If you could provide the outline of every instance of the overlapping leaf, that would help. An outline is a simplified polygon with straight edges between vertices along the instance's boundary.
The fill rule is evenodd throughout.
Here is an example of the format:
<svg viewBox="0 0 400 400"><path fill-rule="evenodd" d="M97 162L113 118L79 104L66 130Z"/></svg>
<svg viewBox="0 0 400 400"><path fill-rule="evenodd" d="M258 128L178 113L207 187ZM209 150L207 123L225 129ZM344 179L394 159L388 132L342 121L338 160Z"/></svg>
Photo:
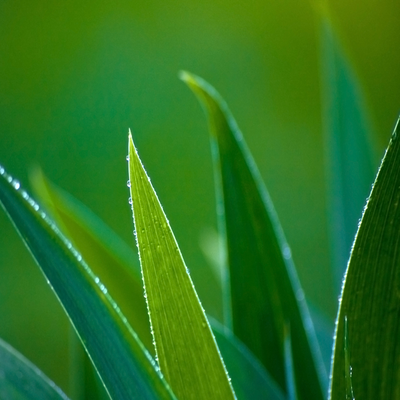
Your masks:
<svg viewBox="0 0 400 400"><path fill-rule="evenodd" d="M167 384L158 371L152 359L126 321L104 286L92 272L50 219L40 210L38 205L20 188L20 184L5 173L4 169L0 167L0 202L7 213L67 312L98 371L109 393L114 400L126 400L138 397L145 399L174 399L173 395Z"/></svg>
<svg viewBox="0 0 400 400"><path fill-rule="evenodd" d="M0 399L39 400L68 400L67 396L47 377L36 367L9 345L0 339Z"/></svg>
<svg viewBox="0 0 400 400"><path fill-rule="evenodd" d="M371 122L367 118L367 114L361 90L354 70L339 41L326 10L322 10L319 14L321 57L322 100L323 112L323 123L325 135L328 182L328 200L329 220L335 293L339 293L354 237L356 233L359 219L375 175Z"/></svg>
<svg viewBox="0 0 400 400"><path fill-rule="evenodd" d="M45 202L65 220L65 225L69 227L68 231L80 246L79 251L86 242L85 237L94 239L86 241L92 253L106 254L116 248L122 249L116 253L132 253L125 250L127 246L121 239L110 232L110 228L101 221L89 210L70 194L58 188L48 181L41 175L37 175L33 181L36 191ZM238 400L251 400L258 396L260 399L283 400L284 396L275 383L269 376L265 369L244 345L239 342L225 327L221 327L215 320L210 320L211 326L232 381ZM126 267L122 264L126 258L114 256L116 261L111 264L113 277L118 281L125 280L119 294L118 303L126 303L127 309L135 311L139 299L130 292L122 289L136 286L142 283L141 275L132 272L126 275ZM137 325L137 319L131 319L131 314L127 313L127 319L136 332L138 331ZM90 266L97 273L97 265ZM103 283L109 288L106 278ZM114 244L110 249L110 243ZM142 301L146 302L143 296Z"/></svg>
<svg viewBox="0 0 400 400"><path fill-rule="evenodd" d="M355 399L400 399L400 343L399 339L400 325L399 313L400 309L400 177L400 128L398 123L383 160L364 212L352 251L346 275L339 313L334 352L331 388L331 400L344 399L349 388L349 365L353 373L351 381ZM343 328L347 317L348 329ZM345 344L345 333L347 337Z"/></svg>
<svg viewBox="0 0 400 400"><path fill-rule="evenodd" d="M178 397L182 399L233 399L235 396L208 322L193 286L192 282L171 229L153 188L134 147L131 136L129 136L129 172L134 220L147 300L158 360L162 372Z"/></svg>
<svg viewBox="0 0 400 400"><path fill-rule="evenodd" d="M100 219L90 210L71 195L48 181L38 169L32 179L37 195L53 213L60 226L95 274L103 283L149 352L154 353L147 310L146 306L138 256L133 250Z"/></svg>
<svg viewBox="0 0 400 400"><path fill-rule="evenodd" d="M324 369L301 287L298 280L288 247L270 199L262 183L253 161L245 145L241 134L226 104L213 88L200 78L185 72L180 76L190 87L203 105L209 117L209 122L215 158L217 180L223 187L219 190L225 213L227 249L231 288L233 331L260 359L276 382L286 391L284 353L284 324L290 322L293 353L293 363L299 399L323 399L325 395L326 380Z"/></svg>

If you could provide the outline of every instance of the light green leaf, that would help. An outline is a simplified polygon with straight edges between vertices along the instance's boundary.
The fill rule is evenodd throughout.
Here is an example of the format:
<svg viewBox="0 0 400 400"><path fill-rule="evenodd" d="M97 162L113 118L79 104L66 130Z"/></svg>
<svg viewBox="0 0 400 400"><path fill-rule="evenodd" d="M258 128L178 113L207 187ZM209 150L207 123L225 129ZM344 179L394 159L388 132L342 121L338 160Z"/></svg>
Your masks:
<svg viewBox="0 0 400 400"><path fill-rule="evenodd" d="M326 378L324 368L303 293L298 280L289 249L271 201L243 139L242 135L225 102L211 86L199 77L183 72L180 76L189 86L200 100L208 115L217 180L218 194L223 203L226 223L227 254L229 267L232 304L233 331L262 362L274 380L278 383L282 390L286 390L284 358L284 321L290 322L293 351L293 364L299 385L298 390L299 399L321 399L325 397Z"/></svg>
<svg viewBox="0 0 400 400"><path fill-rule="evenodd" d="M355 398L365 400L388 399L400 399L400 343L399 339L400 325L399 313L400 309L400 253L399 249L400 215L400 127L398 122L381 165L365 209L352 251L346 275L339 311L334 352L331 386L331 400L345 399L347 385L346 348L351 357L352 377L352 384ZM344 321L346 315L348 323L347 333L348 341L345 347L344 338L345 334Z"/></svg>
<svg viewBox="0 0 400 400"><path fill-rule="evenodd" d="M46 376L34 365L4 341L0 339L0 399L25 400L68 400L67 396Z"/></svg>
<svg viewBox="0 0 400 400"><path fill-rule="evenodd" d="M151 357L147 352L108 293L106 288L92 272L71 244L28 194L20 188L20 184L10 176L0 166L0 202L7 213L65 309L98 371L111 397L115 400L126 400L138 397L145 399L170 399L174 397L166 382L159 373Z"/></svg>
<svg viewBox="0 0 400 400"><path fill-rule="evenodd" d="M319 20L320 34L323 125L325 136L325 142L327 165L328 189L328 210L335 293L339 293L341 288L345 270L360 217L375 175L375 157L372 141L372 125L369 120L361 89L355 71L350 62L338 37L327 11L321 11Z"/></svg>
<svg viewBox="0 0 400 400"><path fill-rule="evenodd" d="M161 370L179 399L231 399L235 397L232 388L208 322L198 298L176 241L164 212L138 156L130 134L129 137L129 172L134 220L147 301L159 365Z"/></svg>
<svg viewBox="0 0 400 400"><path fill-rule="evenodd" d="M59 213L65 224L69 226L69 232L73 232L73 236L80 245L79 251L88 236L87 245L92 247L90 251L104 254L110 251L109 246L110 241L115 244L111 247L124 249L128 247L120 238L110 231L109 227L100 220L94 214L71 195L47 181L41 173L37 173L33 180L36 191L40 196L54 211ZM245 346L225 328L219 325L217 321L211 320L211 326L232 381L238 399L253 399L257 396L261 399L284 400L283 394L267 373L264 368ZM118 298L118 304L126 304L127 309L135 311L139 298L128 291L123 290L124 287L134 287L142 283L141 273L124 274L127 267L123 265L124 257L116 257L112 265L113 278L118 281L125 280ZM131 314L123 312L131 325L137 333L137 319L132 319ZM97 274L97 264L90 264L92 270ZM101 279L110 292L108 281ZM129 249L129 255L133 251ZM143 296L141 301L145 302Z"/></svg>
<svg viewBox="0 0 400 400"><path fill-rule="evenodd" d="M261 364L244 344L239 341L228 329L213 319L209 319L215 337L227 368L238 400L251 400L255 399L262 400L284 400L285 396L276 383L275 383Z"/></svg>
<svg viewBox="0 0 400 400"><path fill-rule="evenodd" d="M52 212L54 217L66 236L71 240L74 246L80 253L93 272L103 283L139 337L141 341L150 352L154 353L146 304L138 256L118 235L89 209L70 194L48 181L40 170L36 170L31 180L37 196Z"/></svg>

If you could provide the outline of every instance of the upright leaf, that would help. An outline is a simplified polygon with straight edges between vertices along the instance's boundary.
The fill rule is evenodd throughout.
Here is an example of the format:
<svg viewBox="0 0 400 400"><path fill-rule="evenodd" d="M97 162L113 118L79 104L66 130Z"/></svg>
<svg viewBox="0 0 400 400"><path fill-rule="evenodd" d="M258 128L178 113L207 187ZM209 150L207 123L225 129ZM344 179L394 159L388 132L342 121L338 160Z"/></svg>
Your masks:
<svg viewBox="0 0 400 400"><path fill-rule="evenodd" d="M346 387L348 387L348 362L346 362L346 353L350 354L353 393L356 399L370 400L383 399L387 400L400 398L400 342L399 338L400 326L400 205L400 126L398 122L381 165L365 209L352 251L347 271L339 310L331 378L331 399L337 400L346 398ZM348 322L348 329L344 329L345 315ZM349 340L345 345L345 331Z"/></svg>
<svg viewBox="0 0 400 400"><path fill-rule="evenodd" d="M325 137L328 183L328 204L331 247L335 293L339 293L342 285L343 277L360 217L375 174L371 124L367 117L367 113L359 83L355 72L339 41L327 12L321 11L320 16L321 76L322 86L323 124Z"/></svg>
<svg viewBox="0 0 400 400"><path fill-rule="evenodd" d="M129 257L134 259L134 255L127 245L88 209L70 194L60 189L50 182L41 174L37 174L33 179L34 187L41 198L54 212L59 214L60 219L64 224L69 233L80 246L79 250L89 251L89 257L84 253L85 260L91 259L90 253L102 255L112 254L112 261L105 257L112 272L112 280L124 282L115 296L118 304L126 304L126 309L132 311L124 314L135 331L139 331L137 324L142 322L137 318L131 318L136 313L138 301L145 301L144 297L139 298L136 293L129 290L143 284L139 265L139 275L135 273L125 274L131 270L127 265ZM229 331L214 320L210 320L211 326L231 378L233 387L239 400L251 400L257 397L261 399L276 400L283 400L284 396L260 363L242 343ZM99 276L98 263L93 261L100 261L98 256L89 263L92 270ZM106 277L100 277L101 280L109 290L113 294Z"/></svg>
<svg viewBox="0 0 400 400"><path fill-rule="evenodd" d="M138 397L145 399L171 399L175 397L155 366L154 362L126 321L115 302L111 299L105 287L84 262L81 256L64 237L56 226L45 214L28 194L20 188L20 184L10 176L0 166L0 202L12 221L70 318L106 387L113 400L126 400Z"/></svg>
<svg viewBox="0 0 400 400"><path fill-rule="evenodd" d="M227 252L230 275L233 329L236 336L245 343L262 362L281 389L286 391L284 355L284 323L290 323L293 352L293 365L299 383L298 392L299 399L324 399L326 383L324 368L303 293L298 280L289 249L270 199L239 130L225 102L212 87L199 77L184 72L180 75L197 96L208 114L216 170L222 187L219 191L222 196L226 223Z"/></svg>
<svg viewBox="0 0 400 400"><path fill-rule="evenodd" d="M39 399L44 400L68 400L67 396L46 376L35 366L19 353L4 341L0 339L0 398L3 399L35 400Z"/></svg>
<svg viewBox="0 0 400 400"><path fill-rule="evenodd" d="M159 365L161 370L179 399L233 399L235 396L208 322L198 298L176 241L164 212L138 156L133 143L131 135L129 135L129 172L134 220L147 301Z"/></svg>

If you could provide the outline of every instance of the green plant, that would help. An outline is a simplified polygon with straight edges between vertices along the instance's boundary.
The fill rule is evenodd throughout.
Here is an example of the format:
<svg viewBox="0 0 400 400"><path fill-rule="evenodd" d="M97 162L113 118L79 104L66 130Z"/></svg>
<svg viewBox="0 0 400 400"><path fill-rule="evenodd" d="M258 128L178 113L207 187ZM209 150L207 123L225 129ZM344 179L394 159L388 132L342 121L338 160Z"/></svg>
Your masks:
<svg viewBox="0 0 400 400"><path fill-rule="evenodd" d="M367 203L352 251L340 302L329 385L303 292L297 277L290 251L272 204L238 128L224 101L214 89L200 78L183 71L181 77L198 97L209 118L216 181L219 224L226 260L220 271L220 281L224 312L222 323L206 316L200 304L173 233L129 135L129 184L141 267L135 253L88 210L68 194L51 183L37 170L33 180L36 193L44 207L39 206L4 169L0 166L0 201L68 314L110 397L114 399L189 399L230 398L249 399L324 399L329 391L329 399L395 399L400 397L398 332L400 283L398 244L400 181L398 127L392 137ZM335 109L335 115L326 117L330 138L332 166L338 177L333 189L341 191L341 202L353 205L363 197L349 198L342 194L357 181L341 171L353 170L356 163L364 173L371 167L358 162L359 149L367 146L363 135L348 143L335 133L344 125L354 126L359 123L357 106L349 114L344 97L354 106L354 84L328 27L324 25L327 54L326 82L328 110ZM59 399L67 397L36 368L8 345L0 341L0 398ZM102 389L94 383L87 398L102 397ZM351 237L354 229L350 217L345 236ZM143 295L143 282L147 301Z"/></svg>

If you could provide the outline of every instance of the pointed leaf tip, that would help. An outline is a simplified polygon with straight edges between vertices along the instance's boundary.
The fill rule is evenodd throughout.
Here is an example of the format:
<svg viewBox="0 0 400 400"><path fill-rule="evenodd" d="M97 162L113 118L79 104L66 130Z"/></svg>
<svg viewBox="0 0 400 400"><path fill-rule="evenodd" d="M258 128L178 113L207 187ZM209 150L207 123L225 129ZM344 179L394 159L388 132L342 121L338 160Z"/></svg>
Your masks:
<svg viewBox="0 0 400 400"><path fill-rule="evenodd" d="M191 279L168 221L130 137L129 144L129 177L137 244L139 251L146 296L157 355L161 370L179 399L231 399L235 398L229 379L209 325L192 283Z"/></svg>

